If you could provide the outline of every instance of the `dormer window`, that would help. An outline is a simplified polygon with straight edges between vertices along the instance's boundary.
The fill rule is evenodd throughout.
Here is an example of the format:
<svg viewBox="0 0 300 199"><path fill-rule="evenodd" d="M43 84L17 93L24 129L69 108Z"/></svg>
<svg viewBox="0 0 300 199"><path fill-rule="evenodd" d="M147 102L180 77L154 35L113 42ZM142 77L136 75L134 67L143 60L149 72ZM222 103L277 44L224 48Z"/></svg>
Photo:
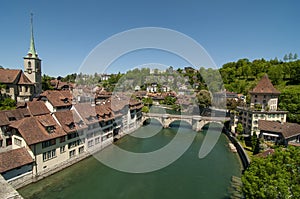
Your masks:
<svg viewBox="0 0 300 199"><path fill-rule="evenodd" d="M72 122L67 126L71 129L74 129L75 127L75 126L74 122Z"/></svg>
<svg viewBox="0 0 300 199"><path fill-rule="evenodd" d="M68 103L69 102L68 98L64 98L61 100L65 103Z"/></svg>
<svg viewBox="0 0 300 199"><path fill-rule="evenodd" d="M83 121L81 119L78 123L78 126L81 127L83 126Z"/></svg>
<svg viewBox="0 0 300 199"><path fill-rule="evenodd" d="M9 121L16 121L16 118L14 117L8 117Z"/></svg>
<svg viewBox="0 0 300 199"><path fill-rule="evenodd" d="M93 119L92 115L91 117L90 115L87 119L88 121L92 121Z"/></svg>
<svg viewBox="0 0 300 199"><path fill-rule="evenodd" d="M55 131L55 127L53 126L47 126L46 129L48 133L53 133Z"/></svg>

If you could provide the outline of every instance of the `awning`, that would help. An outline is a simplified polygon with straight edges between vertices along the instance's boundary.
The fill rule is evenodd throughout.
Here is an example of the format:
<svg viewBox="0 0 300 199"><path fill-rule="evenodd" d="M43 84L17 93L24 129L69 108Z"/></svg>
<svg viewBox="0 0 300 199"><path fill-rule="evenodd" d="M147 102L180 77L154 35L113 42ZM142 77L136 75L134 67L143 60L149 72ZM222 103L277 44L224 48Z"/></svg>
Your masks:
<svg viewBox="0 0 300 199"><path fill-rule="evenodd" d="M274 137L278 137L280 136L276 134L264 133L263 134L263 135L268 136Z"/></svg>

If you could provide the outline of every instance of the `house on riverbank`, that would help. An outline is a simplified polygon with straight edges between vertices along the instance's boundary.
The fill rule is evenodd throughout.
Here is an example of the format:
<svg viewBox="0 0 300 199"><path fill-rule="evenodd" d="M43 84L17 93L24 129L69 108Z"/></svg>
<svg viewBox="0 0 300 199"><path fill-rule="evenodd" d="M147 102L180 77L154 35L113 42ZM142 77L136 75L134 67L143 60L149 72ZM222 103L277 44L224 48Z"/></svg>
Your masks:
<svg viewBox="0 0 300 199"><path fill-rule="evenodd" d="M253 90L249 92L251 97L250 106L238 107L231 114L231 121L230 125L231 129L231 132L236 133L236 128L238 123L241 123L243 126L243 134L252 135L255 133L259 136L260 130L258 127L258 121L261 120L273 121L286 122L287 111L278 110L278 99L280 92L276 89L274 87L267 75L264 75Z"/></svg>
<svg viewBox="0 0 300 199"><path fill-rule="evenodd" d="M258 135L266 141L270 141L275 143L282 144L287 146L289 144L300 144L300 125L296 123L292 123L284 122L273 121L259 120L258 123L258 127L261 133Z"/></svg>

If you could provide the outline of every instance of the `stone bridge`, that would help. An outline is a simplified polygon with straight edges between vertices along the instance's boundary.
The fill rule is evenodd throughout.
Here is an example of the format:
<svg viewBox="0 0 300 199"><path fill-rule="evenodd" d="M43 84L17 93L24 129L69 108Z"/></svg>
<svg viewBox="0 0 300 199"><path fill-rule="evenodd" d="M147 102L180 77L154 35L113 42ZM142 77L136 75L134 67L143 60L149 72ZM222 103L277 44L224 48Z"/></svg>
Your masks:
<svg viewBox="0 0 300 199"><path fill-rule="evenodd" d="M169 114L149 113L143 113L142 119L142 123L143 123L147 120L151 119L151 118L155 119L160 122L164 129L165 128L169 128L171 123L177 121L184 121L191 125L193 130L198 131L200 131L203 127L204 126L209 123L217 123L223 126L223 125L225 121L229 121L231 119L228 117L205 117L197 115L177 115Z"/></svg>

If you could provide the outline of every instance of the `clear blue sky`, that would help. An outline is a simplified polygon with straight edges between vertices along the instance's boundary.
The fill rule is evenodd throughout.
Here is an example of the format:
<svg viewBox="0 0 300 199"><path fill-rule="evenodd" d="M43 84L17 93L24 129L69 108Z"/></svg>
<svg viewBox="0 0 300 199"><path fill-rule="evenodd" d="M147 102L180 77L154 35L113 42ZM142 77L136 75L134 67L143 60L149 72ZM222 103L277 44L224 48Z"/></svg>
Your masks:
<svg viewBox="0 0 300 199"><path fill-rule="evenodd" d="M204 47L219 68L225 63L243 58L255 59L260 58L268 59L277 57L281 60L285 54L290 52L300 54L300 28L299 24L300 16L300 1L248 0L218 0L195 1L157 0L146 1L142 0L109 0L105 1L93 0L80 1L74 0L31 1L21 0L1 1L0 12L1 35L0 40L0 65L6 68L23 68L23 58L29 49L30 27L30 13L34 12L34 30L36 47L39 57L43 60L42 67L42 72L52 76L65 75L70 73L77 72L85 57L101 42L115 34L132 28L149 27L160 27L172 29L187 35L195 40ZM161 56L139 56L137 60L124 59L124 63L119 61L120 69L116 65L113 71L131 69L136 64L154 62L179 67L185 63L177 59L168 58Z"/></svg>

